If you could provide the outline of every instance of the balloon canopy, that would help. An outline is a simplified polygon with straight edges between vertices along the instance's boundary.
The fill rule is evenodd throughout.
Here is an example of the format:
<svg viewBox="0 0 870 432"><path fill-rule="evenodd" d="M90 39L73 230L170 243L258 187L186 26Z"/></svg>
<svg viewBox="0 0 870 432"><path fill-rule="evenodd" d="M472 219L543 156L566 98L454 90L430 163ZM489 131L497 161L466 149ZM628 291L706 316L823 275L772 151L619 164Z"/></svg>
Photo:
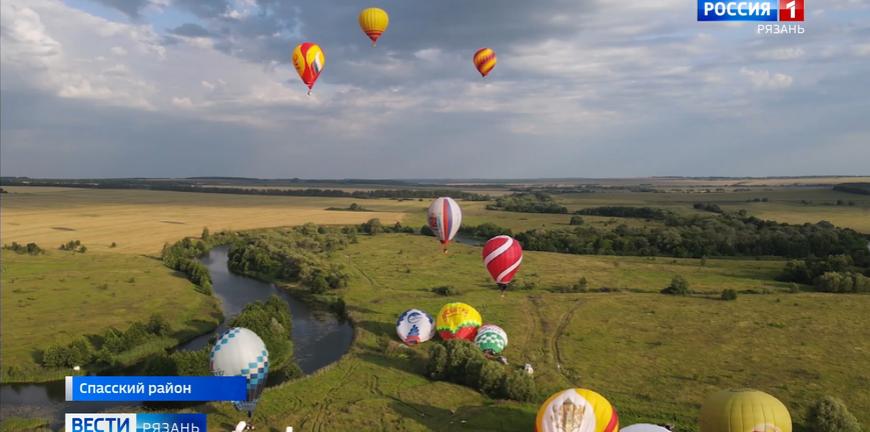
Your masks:
<svg viewBox="0 0 870 432"><path fill-rule="evenodd" d="M325 64L325 56L319 45L311 42L305 42L296 46L292 55L292 62L303 83L309 88L309 95Z"/></svg>
<svg viewBox="0 0 870 432"><path fill-rule="evenodd" d="M448 242L452 240L457 233L460 227L462 219L462 214L459 206L456 201L449 197L439 197L430 204L428 211L428 223L430 228L445 247Z"/></svg>
<svg viewBox="0 0 870 432"><path fill-rule="evenodd" d="M236 406L242 410L252 411L265 385L269 369L269 363L268 352L264 343L258 335L249 329L241 327L235 327L227 330L219 337L210 353L210 367L213 374L217 376L245 376L247 386L247 399L243 401L236 401Z"/></svg>
<svg viewBox="0 0 870 432"><path fill-rule="evenodd" d="M619 429L617 412L609 402L601 395L591 390L579 388L563 390L551 396L543 403L538 412L535 425L535 432L557 432L568 431L591 432L615 432Z"/></svg>
<svg viewBox="0 0 870 432"><path fill-rule="evenodd" d="M497 59L494 51L490 48L482 48L475 52L473 58L473 62L475 67L482 76L482 77L486 77L495 66L497 62Z"/></svg>
<svg viewBox="0 0 870 432"><path fill-rule="evenodd" d="M701 432L792 432L791 418L788 410L782 402L767 393L750 389L725 390L709 395L702 406L699 418Z"/></svg>
<svg viewBox="0 0 870 432"><path fill-rule="evenodd" d="M508 343L508 337L505 331L497 325L488 324L480 327L475 338L475 344L483 351L495 355L500 354L506 347Z"/></svg>
<svg viewBox="0 0 870 432"><path fill-rule="evenodd" d="M507 235L501 235L489 239L484 245L482 253L484 264L491 276L497 284L509 284L518 270L522 261L523 256L523 252L519 242Z"/></svg>
<svg viewBox="0 0 870 432"><path fill-rule="evenodd" d="M458 339L465 339L473 342L482 321L480 313L470 305L463 303L448 303L441 308L438 314L436 324L436 328L440 336L443 340Z"/></svg>
<svg viewBox="0 0 870 432"><path fill-rule="evenodd" d="M389 16L385 10L378 8L368 8L366 9L362 10L358 18L359 24L362 30L372 41L372 46L374 46L379 38L386 30L389 24Z"/></svg>
<svg viewBox="0 0 870 432"><path fill-rule="evenodd" d="M405 344L412 345L425 342L434 337L435 331L435 326L433 318L423 311L418 309L409 309L401 314L397 321L396 330L399 337Z"/></svg>

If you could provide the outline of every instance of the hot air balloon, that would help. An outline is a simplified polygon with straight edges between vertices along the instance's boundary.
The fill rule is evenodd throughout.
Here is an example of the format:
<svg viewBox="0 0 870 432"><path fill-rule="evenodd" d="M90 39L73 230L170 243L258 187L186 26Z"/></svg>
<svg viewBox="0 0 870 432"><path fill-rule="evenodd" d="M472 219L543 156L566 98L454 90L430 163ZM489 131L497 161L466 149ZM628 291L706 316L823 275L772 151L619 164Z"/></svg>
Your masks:
<svg viewBox="0 0 870 432"><path fill-rule="evenodd" d="M470 305L463 303L448 303L441 308L438 314L436 324L436 329L443 340L458 339L464 339L473 341L480 326L482 321L480 313Z"/></svg>
<svg viewBox="0 0 870 432"><path fill-rule="evenodd" d="M642 423L644 424L636 424L628 426L624 428L620 429L620 432L670 432L670 430L664 427L652 424Z"/></svg>
<svg viewBox="0 0 870 432"><path fill-rule="evenodd" d="M506 333L500 326L489 324L487 324L480 327L477 332L474 342L483 352L493 355L498 355L504 350L508 343L508 338Z"/></svg>
<svg viewBox="0 0 870 432"><path fill-rule="evenodd" d="M616 432L618 428L618 417L617 413L610 403L601 395L591 390L578 388L561 391L551 396L543 403L538 412L535 425L535 432L561 432L565 431L580 432Z"/></svg>
<svg viewBox="0 0 870 432"><path fill-rule="evenodd" d="M522 261L522 249L519 243L511 237L506 235L501 235L492 238L485 243L482 254L485 266L496 283L503 292L515 275Z"/></svg>
<svg viewBox="0 0 870 432"><path fill-rule="evenodd" d="M427 341L434 337L435 331L434 319L426 313L418 309L409 309L401 314L397 321L396 330L399 337L406 345L413 345Z"/></svg>
<svg viewBox="0 0 870 432"><path fill-rule="evenodd" d="M482 77L486 77L497 63L496 53L490 48L481 48L473 55L473 62L476 68Z"/></svg>
<svg viewBox="0 0 870 432"><path fill-rule="evenodd" d="M265 384L269 369L268 352L264 343L260 337L251 330L241 327L235 327L227 330L220 336L212 349L210 356L210 367L213 374L217 376L245 376L247 383L247 399L243 401L234 401L236 408L243 411L247 411L250 418Z"/></svg>
<svg viewBox="0 0 870 432"><path fill-rule="evenodd" d="M305 42L296 46L292 55L292 62L302 80L309 89L308 93L309 95L325 64L325 56L321 48L317 44L309 42Z"/></svg>
<svg viewBox="0 0 870 432"><path fill-rule="evenodd" d="M428 222L429 226L441 242L445 254L447 250L447 245L454 237L458 231L461 224L462 216L460 207L453 198L445 197L441 197L434 200L430 205L428 212Z"/></svg>
<svg viewBox="0 0 870 432"><path fill-rule="evenodd" d="M792 432L791 418L788 410L782 402L768 394L760 391L748 389L739 390L724 390L708 396L702 406L699 418L701 432Z"/></svg>
<svg viewBox="0 0 870 432"><path fill-rule="evenodd" d="M373 48L375 46L378 39L386 30L389 24L389 16L385 10L378 8L369 8L362 10L358 18L359 24L363 32L371 39Z"/></svg>

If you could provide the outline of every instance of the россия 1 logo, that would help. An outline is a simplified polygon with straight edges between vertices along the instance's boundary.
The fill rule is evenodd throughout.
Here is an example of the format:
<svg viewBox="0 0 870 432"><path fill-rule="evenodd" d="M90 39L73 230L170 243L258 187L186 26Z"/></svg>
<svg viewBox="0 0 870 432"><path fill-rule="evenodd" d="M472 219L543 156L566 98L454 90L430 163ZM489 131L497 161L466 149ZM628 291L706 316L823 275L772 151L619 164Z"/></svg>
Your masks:
<svg viewBox="0 0 870 432"><path fill-rule="evenodd" d="M804 0L754 0L750 1L718 0L697 0L697 21L744 21L767 22L804 22ZM758 24L758 33L804 33L804 28L799 24L791 25L779 24L770 24L764 25Z"/></svg>

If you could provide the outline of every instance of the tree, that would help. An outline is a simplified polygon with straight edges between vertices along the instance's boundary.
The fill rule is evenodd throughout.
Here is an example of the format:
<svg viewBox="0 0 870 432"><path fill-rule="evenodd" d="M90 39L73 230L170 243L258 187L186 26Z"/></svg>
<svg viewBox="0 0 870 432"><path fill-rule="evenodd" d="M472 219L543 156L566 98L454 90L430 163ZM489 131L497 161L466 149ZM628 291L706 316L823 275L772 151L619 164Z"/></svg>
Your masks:
<svg viewBox="0 0 870 432"><path fill-rule="evenodd" d="M809 407L806 418L808 429L814 432L861 432L861 427L855 416L850 413L844 403L838 399L830 396L824 396Z"/></svg>
<svg viewBox="0 0 870 432"><path fill-rule="evenodd" d="M427 362L426 369L427 374L431 379L441 380L445 379L447 375L448 352L444 345L435 342L429 349L429 361Z"/></svg>
<svg viewBox="0 0 870 432"><path fill-rule="evenodd" d="M736 300L737 298L737 294L736 290L732 289L724 289L721 294L720 298L723 300L728 301Z"/></svg>
<svg viewBox="0 0 870 432"><path fill-rule="evenodd" d="M522 371L515 371L506 373L502 382L502 392L504 397L510 399L520 401L532 401L535 397L536 390L534 381L531 376Z"/></svg>
<svg viewBox="0 0 870 432"><path fill-rule="evenodd" d="M204 227L201 234L201 239L204 240L208 240L210 236L210 233L208 228L206 227Z"/></svg>
<svg viewBox="0 0 870 432"><path fill-rule="evenodd" d="M664 294L677 295L687 295L690 293L689 289L689 285L686 279L680 275L676 275L671 281L670 285L660 292Z"/></svg>
<svg viewBox="0 0 870 432"><path fill-rule="evenodd" d="M375 235L384 231L383 226L381 222L378 218L373 218L368 221L362 225L362 231L366 233L371 235Z"/></svg>
<svg viewBox="0 0 870 432"><path fill-rule="evenodd" d="M571 217L569 224L574 226L579 225L583 225L584 221L582 217L576 215Z"/></svg>

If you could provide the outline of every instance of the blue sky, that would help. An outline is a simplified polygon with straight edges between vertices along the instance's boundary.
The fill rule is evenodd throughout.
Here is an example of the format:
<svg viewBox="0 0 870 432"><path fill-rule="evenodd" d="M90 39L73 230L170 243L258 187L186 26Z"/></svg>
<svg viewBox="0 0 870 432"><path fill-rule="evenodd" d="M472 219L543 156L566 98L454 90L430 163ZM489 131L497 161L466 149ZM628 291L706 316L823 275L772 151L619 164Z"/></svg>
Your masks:
<svg viewBox="0 0 870 432"><path fill-rule="evenodd" d="M694 2L683 0L647 2L477 0L347 2L334 0L295 2L270 0L8 0L2 2L0 93L0 167L3 175L46 177L162 177L214 175L323 178L405 178L632 177L657 175L750 176L870 173L870 0L837 0L807 3L805 35L758 35L754 23L696 23ZM293 45L308 40L321 44L326 55L325 69L310 97L288 61ZM381 6L391 14L390 28L373 49L356 24L356 14L366 6ZM484 45L497 51L498 65L485 80L471 66L472 53Z"/></svg>

